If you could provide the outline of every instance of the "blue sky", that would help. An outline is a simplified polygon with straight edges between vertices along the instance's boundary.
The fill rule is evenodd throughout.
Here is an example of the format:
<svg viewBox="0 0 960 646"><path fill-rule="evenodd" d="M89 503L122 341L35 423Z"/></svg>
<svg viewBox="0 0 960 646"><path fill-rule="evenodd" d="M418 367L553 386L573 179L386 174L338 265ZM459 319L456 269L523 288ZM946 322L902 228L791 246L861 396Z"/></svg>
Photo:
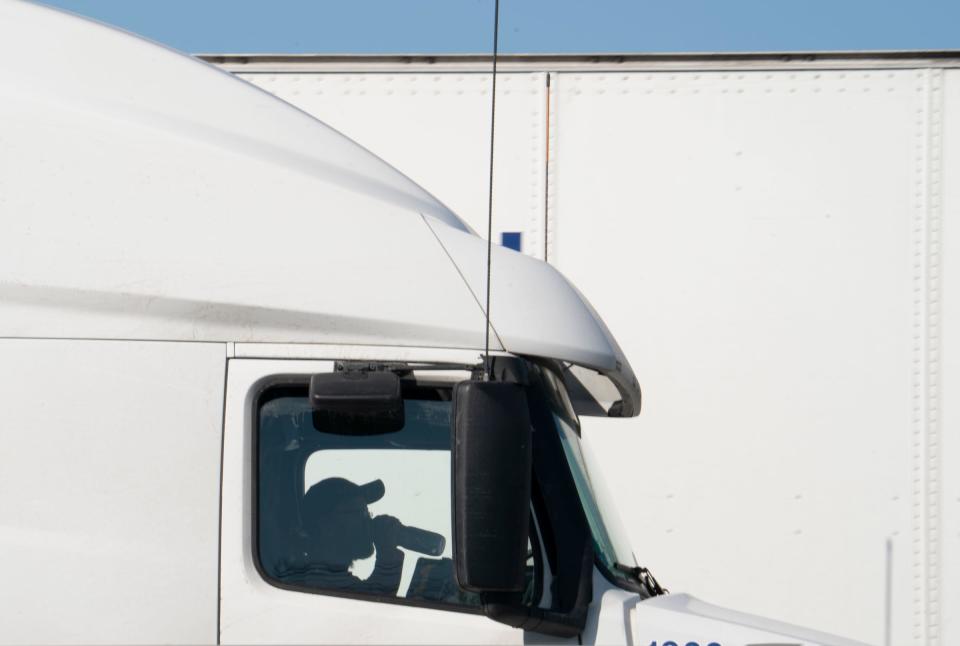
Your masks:
<svg viewBox="0 0 960 646"><path fill-rule="evenodd" d="M825 51L836 50L960 49L960 0L501 0L501 52ZM491 40L493 0L45 0L53 5L130 30L187 52L368 53L445 53L488 52Z"/></svg>

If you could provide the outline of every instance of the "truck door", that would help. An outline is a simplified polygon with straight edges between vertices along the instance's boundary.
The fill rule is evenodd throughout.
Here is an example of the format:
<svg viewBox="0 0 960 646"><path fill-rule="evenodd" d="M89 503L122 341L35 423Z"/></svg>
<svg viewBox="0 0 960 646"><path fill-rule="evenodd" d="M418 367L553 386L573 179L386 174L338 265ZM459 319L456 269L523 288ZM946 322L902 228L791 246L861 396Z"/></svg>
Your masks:
<svg viewBox="0 0 960 646"><path fill-rule="evenodd" d="M524 631L491 621L480 613L478 598L457 588L452 576L451 544L449 400L441 387L418 384L404 388L405 422L403 430L383 435L328 434L315 429L306 392L309 374L333 371L334 362L231 358L228 365L223 457L219 632L221 643L398 643L523 643ZM533 556L528 569L531 604L539 593Z"/></svg>

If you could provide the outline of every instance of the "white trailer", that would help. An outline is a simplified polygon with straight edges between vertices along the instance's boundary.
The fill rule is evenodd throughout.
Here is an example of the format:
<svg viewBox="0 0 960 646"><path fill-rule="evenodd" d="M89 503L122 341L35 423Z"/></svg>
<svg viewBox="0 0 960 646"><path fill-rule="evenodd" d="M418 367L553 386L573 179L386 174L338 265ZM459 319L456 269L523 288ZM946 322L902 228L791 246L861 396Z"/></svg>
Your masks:
<svg viewBox="0 0 960 646"><path fill-rule="evenodd" d="M494 227L496 238L555 265L586 292L630 357L645 392L644 413L632 422L585 419L584 425L641 562L652 567L667 585L738 607L881 644L951 644L960 641L960 478L954 466L960 459L960 344L949 331L960 323L960 180L960 55L953 51L881 53L715 55L503 56L498 81ZM479 231L484 231L489 121L489 58L481 56L206 56L211 61L327 122L410 175Z"/></svg>

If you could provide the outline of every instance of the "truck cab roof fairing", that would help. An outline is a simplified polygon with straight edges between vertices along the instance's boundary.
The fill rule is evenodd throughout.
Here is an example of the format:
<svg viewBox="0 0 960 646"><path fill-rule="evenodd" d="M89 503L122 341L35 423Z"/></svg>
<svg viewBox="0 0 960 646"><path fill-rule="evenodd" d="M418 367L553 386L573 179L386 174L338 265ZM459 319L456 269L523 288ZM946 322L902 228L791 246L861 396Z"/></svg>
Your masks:
<svg viewBox="0 0 960 646"><path fill-rule="evenodd" d="M469 230L466 224L432 195L377 156L325 124L263 90L199 60L143 38L85 18L19 0L0 5L0 65L8 92L42 101L68 103L72 109L162 131L171 136L182 136L287 169L365 196L429 215L457 228Z"/></svg>
<svg viewBox="0 0 960 646"><path fill-rule="evenodd" d="M504 349L514 354L554 359L597 371L608 379L619 393L621 404L608 414L619 416L634 416L640 412L641 396L639 385L630 365L618 344L600 317L584 297L562 274L549 264L503 247L494 246L492 259L491 322ZM486 242L480 238L440 224L430 223L432 228L476 297L482 301L486 292ZM591 384L577 383L578 387L590 389ZM578 413L589 414L588 409L578 407ZM607 414L608 406L602 406L602 414ZM572 374L567 374L567 379L578 378Z"/></svg>
<svg viewBox="0 0 960 646"><path fill-rule="evenodd" d="M486 245L453 213L416 184L360 146L285 102L203 62L97 23L24 2L0 3L0 120L3 235L0 239L0 336L403 345L482 349L485 318L478 297L484 288L474 275L486 266L477 251ZM494 349L576 363L611 374L619 385L635 383L628 365L598 317L563 278L543 262L497 250L492 326L507 347L494 343ZM528 300L524 309L515 307L520 296Z"/></svg>

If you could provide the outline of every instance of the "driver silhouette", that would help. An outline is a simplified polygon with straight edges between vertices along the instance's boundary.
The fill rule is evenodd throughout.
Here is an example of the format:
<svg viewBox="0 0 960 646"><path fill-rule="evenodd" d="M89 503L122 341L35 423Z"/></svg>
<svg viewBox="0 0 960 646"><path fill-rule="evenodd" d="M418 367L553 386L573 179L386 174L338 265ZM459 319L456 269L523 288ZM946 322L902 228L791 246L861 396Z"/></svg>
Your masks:
<svg viewBox="0 0 960 646"><path fill-rule="evenodd" d="M328 478L313 485L305 494L301 506L302 528L302 561L288 566L282 576L283 580L319 587L395 596L399 588L404 556L397 546L402 525L397 518L387 515L371 516L368 505L381 499L385 493L385 486L380 478L361 486L342 478ZM361 580L350 572L350 568L356 560L368 558L376 552L375 570L367 580Z"/></svg>

